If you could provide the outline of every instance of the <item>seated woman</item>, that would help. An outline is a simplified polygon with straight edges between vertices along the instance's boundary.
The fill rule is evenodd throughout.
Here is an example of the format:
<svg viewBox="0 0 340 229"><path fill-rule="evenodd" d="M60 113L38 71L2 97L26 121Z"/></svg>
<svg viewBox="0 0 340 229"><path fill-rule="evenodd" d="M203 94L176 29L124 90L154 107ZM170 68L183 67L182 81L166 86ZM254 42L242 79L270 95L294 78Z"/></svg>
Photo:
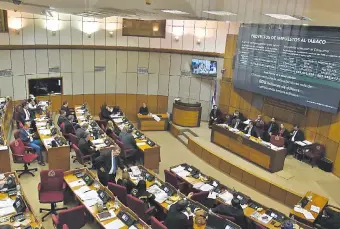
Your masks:
<svg viewBox="0 0 340 229"><path fill-rule="evenodd" d="M155 196L147 191L146 184L147 183L143 180L140 180L137 185L136 187L131 190L131 195L143 201L147 206L149 208L153 206L155 206Z"/></svg>

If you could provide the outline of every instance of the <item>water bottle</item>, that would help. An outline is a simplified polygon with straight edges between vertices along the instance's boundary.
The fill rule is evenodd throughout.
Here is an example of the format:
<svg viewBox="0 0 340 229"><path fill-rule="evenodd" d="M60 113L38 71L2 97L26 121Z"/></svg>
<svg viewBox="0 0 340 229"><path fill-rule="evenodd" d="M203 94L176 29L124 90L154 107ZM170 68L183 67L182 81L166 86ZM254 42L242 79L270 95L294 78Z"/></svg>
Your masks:
<svg viewBox="0 0 340 229"><path fill-rule="evenodd" d="M117 196L115 196L114 201L114 209L118 209L119 207L119 202Z"/></svg>
<svg viewBox="0 0 340 229"><path fill-rule="evenodd" d="M178 188L177 192L177 196L180 196L180 190Z"/></svg>
<svg viewBox="0 0 340 229"><path fill-rule="evenodd" d="M16 187L17 191L17 195L21 195L21 189L19 183Z"/></svg>

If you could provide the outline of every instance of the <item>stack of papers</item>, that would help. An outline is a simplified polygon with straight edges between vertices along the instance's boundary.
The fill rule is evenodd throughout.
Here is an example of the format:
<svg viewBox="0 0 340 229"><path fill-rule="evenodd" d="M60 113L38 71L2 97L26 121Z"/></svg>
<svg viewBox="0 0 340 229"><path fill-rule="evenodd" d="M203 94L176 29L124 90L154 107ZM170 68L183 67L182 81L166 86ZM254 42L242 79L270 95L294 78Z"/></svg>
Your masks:
<svg viewBox="0 0 340 229"><path fill-rule="evenodd" d="M273 217L270 216L266 214L262 214L258 219L259 221L265 224L267 224L271 221Z"/></svg>
<svg viewBox="0 0 340 229"><path fill-rule="evenodd" d="M119 229L125 226L125 224L119 219L117 219L105 225L105 229Z"/></svg>
<svg viewBox="0 0 340 229"><path fill-rule="evenodd" d="M189 172L185 170L182 171L176 174L179 176L183 178L184 178L190 175L190 172Z"/></svg>
<svg viewBox="0 0 340 229"><path fill-rule="evenodd" d="M320 211L320 207L312 205L311 204L311 209L310 210L316 213L319 213Z"/></svg>
<svg viewBox="0 0 340 229"><path fill-rule="evenodd" d="M209 184L205 184L199 188L201 189L199 190L204 191L211 191L214 187Z"/></svg>
<svg viewBox="0 0 340 229"><path fill-rule="evenodd" d="M230 205L231 203L232 198L233 200L233 195L227 191L226 191L223 193L218 195L219 199L220 198L226 203Z"/></svg>
<svg viewBox="0 0 340 229"><path fill-rule="evenodd" d="M14 207L12 206L8 206L10 207L1 208L0 211L0 217L15 213L16 213L16 211Z"/></svg>
<svg viewBox="0 0 340 229"><path fill-rule="evenodd" d="M81 121L85 120L85 117L83 116L78 116L77 119Z"/></svg>
<svg viewBox="0 0 340 229"><path fill-rule="evenodd" d="M130 168L132 172L133 177L134 176L138 176L141 175L141 172L139 168L137 167L139 166L134 166L130 167Z"/></svg>
<svg viewBox="0 0 340 229"><path fill-rule="evenodd" d="M177 174L178 173L183 171L184 170L186 169L182 166L178 166L176 167L171 169L171 171Z"/></svg>
<svg viewBox="0 0 340 229"><path fill-rule="evenodd" d="M143 146L147 144L144 142L139 142L135 144L138 146Z"/></svg>
<svg viewBox="0 0 340 229"><path fill-rule="evenodd" d="M93 190L92 190L87 186L82 186L82 187L74 191L74 192L78 197L84 201L90 200L94 199L92 200L97 200L99 198L97 192Z"/></svg>
<svg viewBox="0 0 340 229"><path fill-rule="evenodd" d="M39 129L40 134L45 135L50 135L51 134L51 130L49 129Z"/></svg>
<svg viewBox="0 0 340 229"><path fill-rule="evenodd" d="M114 122L117 123L122 123L123 122L122 118L114 118ZM112 116L111 117L112 119Z"/></svg>
<svg viewBox="0 0 340 229"><path fill-rule="evenodd" d="M314 220L315 218L309 211L305 209L300 206L299 207L298 205L294 207L294 211L301 213L302 213L307 220Z"/></svg>
<svg viewBox="0 0 340 229"><path fill-rule="evenodd" d="M47 123L45 122L36 122L36 126L39 127L46 126Z"/></svg>
<svg viewBox="0 0 340 229"><path fill-rule="evenodd" d="M0 209L9 207L13 206L14 200L13 200L9 198L5 198L7 199L0 200Z"/></svg>
<svg viewBox="0 0 340 229"><path fill-rule="evenodd" d="M152 116L155 121L159 122L161 119L161 118L156 115L153 114Z"/></svg>
<svg viewBox="0 0 340 229"><path fill-rule="evenodd" d="M104 139L95 139L97 140L92 140L92 143L96 145L104 143Z"/></svg>
<svg viewBox="0 0 340 229"><path fill-rule="evenodd" d="M214 192L210 192L208 196L209 199L216 199L218 194L219 193Z"/></svg>
<svg viewBox="0 0 340 229"><path fill-rule="evenodd" d="M69 185L71 188L74 187L82 186L86 185L86 184L83 179L80 179L69 183Z"/></svg>
<svg viewBox="0 0 340 229"><path fill-rule="evenodd" d="M193 188L198 189L199 189L205 184L202 182L197 182L199 183L195 183L193 186Z"/></svg>
<svg viewBox="0 0 340 229"><path fill-rule="evenodd" d="M155 199L158 203L162 203L169 198L168 197L168 196L166 192L161 189L160 188L158 185L154 185L147 189L149 190L146 190L150 193L154 194L155 195Z"/></svg>

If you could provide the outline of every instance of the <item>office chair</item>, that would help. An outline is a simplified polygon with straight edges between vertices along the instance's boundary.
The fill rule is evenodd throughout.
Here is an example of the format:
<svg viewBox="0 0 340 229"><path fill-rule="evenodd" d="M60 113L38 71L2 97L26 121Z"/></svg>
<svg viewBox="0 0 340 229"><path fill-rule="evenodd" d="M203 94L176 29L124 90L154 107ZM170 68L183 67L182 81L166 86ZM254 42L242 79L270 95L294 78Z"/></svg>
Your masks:
<svg viewBox="0 0 340 229"><path fill-rule="evenodd" d="M19 139L20 137L20 131L18 130L14 130L14 131L13 135L15 139Z"/></svg>
<svg viewBox="0 0 340 229"><path fill-rule="evenodd" d="M79 140L76 135L75 135L71 133L70 132L69 136L71 143L77 146L79 145Z"/></svg>
<svg viewBox="0 0 340 229"><path fill-rule="evenodd" d="M181 190L179 191L185 194L188 194L190 192L188 184L185 182L181 182L177 177L177 176L168 170L164 170L165 178L165 182L169 183L170 184L175 187L175 188Z"/></svg>
<svg viewBox="0 0 340 229"><path fill-rule="evenodd" d="M64 210L59 212L59 214L57 215L52 214L52 221L55 228L60 229L62 228L62 225L66 225L73 229L79 229L83 227L86 223L86 208L83 204L78 206L71 209Z"/></svg>
<svg viewBox="0 0 340 229"><path fill-rule="evenodd" d="M62 169L57 169L53 170L44 170L40 172L40 175L41 181L38 186L39 198L39 202L42 203L47 203L51 204L51 208L50 209L40 208L40 213L43 211L47 211L49 212L42 217L42 222L48 215L53 214L57 214L57 211L67 209L66 207L60 208L56 208L56 203L61 202L63 202L64 198L64 193L66 186L65 182L64 181L64 174Z"/></svg>
<svg viewBox="0 0 340 229"><path fill-rule="evenodd" d="M137 152L137 150L135 149L126 149L123 142L118 139L115 139L115 141L120 148L121 148L121 152L123 153L123 157L126 159L128 159L135 156Z"/></svg>
<svg viewBox="0 0 340 229"><path fill-rule="evenodd" d="M311 164L313 168L321 158L324 157L325 153L325 146L318 143L314 143L311 147L304 148L302 149L303 155L303 159L305 159L307 158L310 164Z"/></svg>
<svg viewBox="0 0 340 229"><path fill-rule="evenodd" d="M16 170L16 172L21 173L17 176L20 178L23 174L31 174L32 176L36 176L32 173L38 170L36 169L38 168L33 168L29 169L28 166L29 165L38 158L38 155L30 152L33 152L33 149L31 147L25 146L21 139L15 139L17 140L11 142L10 144L10 148L12 152L13 160L16 163L24 163L24 169L22 170Z"/></svg>
<svg viewBox="0 0 340 229"><path fill-rule="evenodd" d="M62 228L63 229L69 229L69 228L65 223Z"/></svg>
<svg viewBox="0 0 340 229"><path fill-rule="evenodd" d="M74 150L76 154L76 157L73 161L74 164L77 160L82 166L83 164L85 168L87 166L85 165L91 162L91 155L84 155L80 150L75 144L72 144L71 146Z"/></svg>
<svg viewBox="0 0 340 229"><path fill-rule="evenodd" d="M266 227L261 225L261 224L254 222L255 228L256 229L266 229Z"/></svg>
<svg viewBox="0 0 340 229"><path fill-rule="evenodd" d="M209 193L208 191L200 191L202 192L194 193L191 198L191 199L200 203L204 205L205 205L206 202L208 197Z"/></svg>
<svg viewBox="0 0 340 229"><path fill-rule="evenodd" d="M149 219L151 219L151 228L154 229L167 229L167 228L166 226L162 224L163 223L159 221L154 217L153 216Z"/></svg>
<svg viewBox="0 0 340 229"><path fill-rule="evenodd" d="M127 191L125 186L120 185L109 182L108 183L108 188L119 200L121 202L126 206L127 204Z"/></svg>
<svg viewBox="0 0 340 229"><path fill-rule="evenodd" d="M270 143L274 145L275 146L279 147L283 147L284 145L284 141L285 139L283 137L271 135L270 139Z"/></svg>
<svg viewBox="0 0 340 229"><path fill-rule="evenodd" d="M147 205L141 200L129 194L127 196L127 206L135 213L145 222L148 223L150 220L150 214L153 210L154 212L155 207L153 207L147 208Z"/></svg>

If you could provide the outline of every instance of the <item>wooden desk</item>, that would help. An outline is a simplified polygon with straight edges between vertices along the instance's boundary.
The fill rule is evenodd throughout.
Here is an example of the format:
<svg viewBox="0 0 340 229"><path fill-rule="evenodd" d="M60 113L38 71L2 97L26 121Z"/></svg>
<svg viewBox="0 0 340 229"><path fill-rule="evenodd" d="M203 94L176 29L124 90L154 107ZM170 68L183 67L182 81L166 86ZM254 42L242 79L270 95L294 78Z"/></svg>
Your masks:
<svg viewBox="0 0 340 229"><path fill-rule="evenodd" d="M316 220L319 215L323 213L322 212L325 207L328 203L328 198L321 196L310 191L308 192L307 192L303 198L311 198L310 200L304 208L306 210L310 212L311 212L315 219L311 220L307 220L302 213L297 212L293 209L291 210L290 215L295 217L294 218L297 220L307 224L308 225L312 225ZM314 212L310 210L312 205L316 206L320 208L320 212L318 213ZM299 201L298 205L300 203Z"/></svg>
<svg viewBox="0 0 340 229"><path fill-rule="evenodd" d="M173 107L172 114L173 118L172 119L173 123L179 126L186 127L199 127L200 125L202 108L200 103L192 104L177 101L173 103Z"/></svg>
<svg viewBox="0 0 340 229"><path fill-rule="evenodd" d="M9 134L11 130L12 121L13 115L13 104L11 99L5 103L4 109L4 113L2 117L0 118L1 128L3 132L3 136L5 140L9 140Z"/></svg>
<svg viewBox="0 0 340 229"><path fill-rule="evenodd" d="M212 142L258 165L273 173L273 172L277 172L283 169L286 153L286 149L274 150L263 145L255 141L242 136L241 134L235 133L227 129L217 125L213 125L211 133L211 142ZM258 141L262 140L256 139Z"/></svg>
<svg viewBox="0 0 340 229"><path fill-rule="evenodd" d="M9 146L8 148L7 143L5 139L5 143L4 145L0 145L1 148L4 148L0 150L0 173L4 173L11 172L11 166L9 152Z"/></svg>
<svg viewBox="0 0 340 229"><path fill-rule="evenodd" d="M14 172L9 172L11 173L6 173L4 174L6 178L11 174L15 176L16 182L18 184L20 185L20 190L21 188L21 194L26 204L28 211L27 210L24 214L26 219L28 219L31 221L26 226L30 225L33 228L45 229L44 228L41 223L36 217L32 207L31 206L28 201L25 194L23 189L18 178L16 173ZM1 217L9 220L0 224L8 224L14 226L14 222L10 222L10 217L16 214L13 214ZM6 193L0 193L0 200L3 200L8 198L8 194ZM17 199L16 198L16 194L15 196L9 197L13 200Z"/></svg>
<svg viewBox="0 0 340 229"><path fill-rule="evenodd" d="M146 138L147 138L144 134L145 138L141 139L135 137L136 142L138 147L141 152L143 152L144 158L144 166L148 169L155 170L159 171L160 153L160 146L156 144L152 147L147 144L146 143ZM121 130L122 130L124 126L127 126L131 124L130 122L126 123L118 122L117 119L113 119L114 124ZM134 129L136 130L133 130L133 134L138 130Z"/></svg>
<svg viewBox="0 0 340 229"><path fill-rule="evenodd" d="M74 173L79 171L92 177L95 181L89 188L92 190L96 190L96 191L100 189L105 190L105 191L111 198L111 199L106 205L108 209L108 210L113 209L114 209L114 194L108 189L99 182L94 174L90 172L87 168L83 168L81 169L73 170L65 172L64 175L64 179L70 189L80 202L82 204L86 207L88 211L102 228L105 228L105 225L119 218L117 218L117 217L103 221L99 221L97 217L96 216L98 212L97 208L96 206L90 207L86 206L82 200L73 192L81 187L82 186L74 187L70 187L70 183L77 180L81 179L82 178L77 178L74 174ZM123 210L127 212L133 216L134 218L138 220L137 227L137 228L144 229L152 229L147 224L137 217L135 213L130 209L125 206L121 203L119 201L119 208L114 210L116 215L117 215L120 210ZM127 229L129 227L125 226L121 228L123 229ZM96 189L95 184L98 185Z"/></svg>
<svg viewBox="0 0 340 229"><path fill-rule="evenodd" d="M143 131L150 131L163 130L163 131L168 129L168 122L169 122L167 114L153 114L156 115L160 118L160 121L156 121L151 115L144 115L138 114L137 116L138 120L137 124L139 129Z"/></svg>
<svg viewBox="0 0 340 229"><path fill-rule="evenodd" d="M45 140L50 139L55 139L53 138L55 137L50 134L47 135L43 133L39 126L37 126L37 129L40 139L44 145L47 151L47 155L46 162L48 163L49 169L62 169L65 171L70 170L70 149L69 145L65 145L56 147L51 147L50 145L46 144ZM37 115L36 123L43 123L45 124L41 127L46 129L47 120L46 120L44 115ZM62 139L63 137L59 130L59 127L56 127L57 131L57 135L59 135ZM52 127L48 128L51 129Z"/></svg>

